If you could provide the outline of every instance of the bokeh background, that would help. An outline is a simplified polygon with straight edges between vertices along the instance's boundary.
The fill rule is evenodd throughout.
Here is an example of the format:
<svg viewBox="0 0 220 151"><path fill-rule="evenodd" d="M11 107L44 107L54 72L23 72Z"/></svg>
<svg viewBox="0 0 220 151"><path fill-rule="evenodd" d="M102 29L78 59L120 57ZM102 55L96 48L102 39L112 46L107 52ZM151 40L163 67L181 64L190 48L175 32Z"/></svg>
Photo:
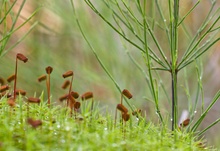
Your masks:
<svg viewBox="0 0 220 151"><path fill-rule="evenodd" d="M19 62L18 79L17 87L27 91L27 96L39 96L44 90L46 93L46 83L37 83L37 78L45 73L45 67L52 66L54 70L51 76L52 94L52 102L59 103L58 98L66 92L60 88L64 80L61 75L68 70L74 70L74 75L73 90L81 94L87 91L92 91L96 101L100 102L100 105L106 108L113 113L115 104L119 102L120 98L120 94L110 79L101 67L90 48L82 37L75 20L69 0L27 0L16 25L17 27L25 21L37 8L41 7L38 13L26 24L20 29L14 33L7 44L6 48L10 48L21 37L27 32L35 21L38 21L38 25L34 28L28 36L13 49L1 55L0 60L0 77L5 79L14 73L15 63L15 57L18 52L25 54L30 60L26 63ZM134 97L130 102L134 106L143 110L146 114L148 120L157 123L158 119L155 110L154 104L146 99L150 95L144 75L134 64L127 54L128 51L144 70L146 70L145 63L141 53L123 40L107 25L97 16L96 16L84 2L80 0L74 0L76 7L77 15L86 34L89 40L97 52L102 61L118 83L122 89L126 88L132 93ZM220 72L219 68L220 62L220 41L202 56L203 83L206 105L208 105L211 99L220 88ZM179 75L179 95L180 113L183 109L187 109L187 95L184 90L184 82L188 81L191 98L195 96L196 91L197 79L195 72L195 63L186 68L187 78L182 71ZM185 21L185 23L192 33L196 32L202 21L206 16L211 6L209 0L202 1L191 15ZM208 143L220 147L218 143L219 139L219 123L206 133ZM220 103L217 102L201 126L205 127L220 116ZM165 117L169 122L170 106L165 95L161 91L160 100L161 111ZM198 1L192 0L183 0L180 6L180 14L184 14ZM169 73L158 72L169 95L170 93L170 80ZM97 1L97 5L109 20L112 20L111 15L107 9L102 3ZM159 29L155 34L160 38L162 47L167 47L166 42L161 35ZM184 36L182 36L179 45L183 52L187 42ZM16 4L13 9L13 13L17 13L20 6L23 1L17 0ZM7 17L8 29L11 25L10 17ZM0 26L0 34L2 39L3 23ZM220 3L219 0L214 9L219 9ZM162 7L166 10L167 4L163 3Z"/></svg>

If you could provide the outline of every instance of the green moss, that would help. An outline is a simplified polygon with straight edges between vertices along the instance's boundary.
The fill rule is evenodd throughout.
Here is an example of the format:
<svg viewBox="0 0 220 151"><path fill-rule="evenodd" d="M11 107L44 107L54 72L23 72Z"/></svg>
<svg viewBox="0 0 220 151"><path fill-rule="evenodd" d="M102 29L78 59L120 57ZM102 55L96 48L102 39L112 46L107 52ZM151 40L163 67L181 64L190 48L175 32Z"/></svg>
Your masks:
<svg viewBox="0 0 220 151"><path fill-rule="evenodd" d="M0 150L55 150L123 150L165 150L194 150L204 150L198 146L199 141L196 141L192 134L180 132L176 133L178 138L174 139L173 133L166 128L162 129L149 122L148 123L144 120L138 122L135 118L131 118L132 121L129 125L128 121L123 128L119 120L115 128L114 126L112 116L108 115L101 115L97 106L93 115L92 120L90 120L88 111L81 111L81 113L77 113L77 116L83 117L83 120L77 120L73 117L69 117L65 108L60 106L52 107L50 110L44 102L38 105L30 104L29 112L29 116L34 119L42 120L42 125L36 128L34 128L27 123L27 105L20 96L16 107L12 108L6 104L7 99L3 98L1 99L0 116L0 141L1 143ZM89 103L87 107L89 108Z"/></svg>

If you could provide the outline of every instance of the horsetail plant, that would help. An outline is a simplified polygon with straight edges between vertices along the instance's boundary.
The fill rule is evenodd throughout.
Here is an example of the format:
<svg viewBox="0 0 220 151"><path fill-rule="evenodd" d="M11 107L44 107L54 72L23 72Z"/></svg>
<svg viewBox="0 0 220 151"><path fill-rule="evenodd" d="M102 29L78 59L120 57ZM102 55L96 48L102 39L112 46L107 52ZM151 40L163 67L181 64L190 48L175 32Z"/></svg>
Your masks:
<svg viewBox="0 0 220 151"><path fill-rule="evenodd" d="M197 60L215 44L220 40L219 34L220 28L219 29L220 9L213 9L216 4L216 0L209 1L210 9L206 17L202 22L195 34L191 34L189 28L186 28L185 19L191 15L202 1L198 0L184 15L180 15L180 0L168 0L167 3L157 0L147 3L147 0L139 1L141 0L134 1L122 0L124 1L112 0L105 0L101 1L112 14L112 20L106 17L104 12L102 12L96 4L97 3L90 0L83 0L91 9L94 13L98 16L126 41L142 53L147 67L147 80L149 89L155 105L156 112L162 124L164 125L164 119L160 111L159 90L157 78L153 76L155 72L157 76L159 70L169 73L171 78L170 82L171 88L171 107L170 111L171 115L171 129L173 131L178 129L178 117L179 119L178 110L178 75L180 71ZM89 41L88 40L77 18L74 6L74 2L70 0L72 5L76 21L84 38L94 53L99 63L115 84L118 89L120 89L118 85L104 65ZM191 129L191 131L195 132L211 108L220 97L219 92L218 92L206 110L204 110L201 116L194 124ZM162 42L156 34L157 30L155 29L160 29L160 35L163 34L166 39L167 46L162 45ZM188 42L184 47L184 49L179 46L181 31L186 35L180 39ZM213 123L209 128L216 124L219 120ZM165 5L166 10L161 7ZM165 13L168 9L168 15ZM157 17L153 16L158 13Z"/></svg>

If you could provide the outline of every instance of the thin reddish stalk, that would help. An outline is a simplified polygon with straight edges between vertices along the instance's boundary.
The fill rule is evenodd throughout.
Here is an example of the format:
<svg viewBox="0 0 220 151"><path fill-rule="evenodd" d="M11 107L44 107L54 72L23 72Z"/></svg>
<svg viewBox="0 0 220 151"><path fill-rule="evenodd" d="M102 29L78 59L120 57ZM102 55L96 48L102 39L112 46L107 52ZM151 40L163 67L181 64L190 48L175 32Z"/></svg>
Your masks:
<svg viewBox="0 0 220 151"><path fill-rule="evenodd" d="M46 81L47 88L48 96L48 107L50 108L51 101L50 98L50 74L52 73L53 69L51 66L49 66L45 68L46 72L48 75L48 77Z"/></svg>
<svg viewBox="0 0 220 151"><path fill-rule="evenodd" d="M48 107L50 108L51 101L50 100L50 74L48 74L48 78L46 82L48 95Z"/></svg>

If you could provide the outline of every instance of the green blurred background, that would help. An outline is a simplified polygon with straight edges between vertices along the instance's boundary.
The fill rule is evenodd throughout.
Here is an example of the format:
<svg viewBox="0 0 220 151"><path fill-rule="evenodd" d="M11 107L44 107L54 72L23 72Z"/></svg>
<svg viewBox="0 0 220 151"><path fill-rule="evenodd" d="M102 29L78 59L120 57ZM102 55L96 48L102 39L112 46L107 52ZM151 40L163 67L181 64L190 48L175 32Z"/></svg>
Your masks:
<svg viewBox="0 0 220 151"><path fill-rule="evenodd" d="M20 38L30 27L35 20L40 22L27 37L13 49L0 57L0 77L5 78L14 73L16 53L21 52L30 59L26 64L19 62L18 77L17 87L27 91L27 96L40 95L42 91L46 91L46 83L37 83L37 78L45 73L46 66L52 66L54 70L51 76L52 94L52 101L58 103L58 98L68 92L60 88L64 80L61 75L68 70L74 70L73 90L81 94L87 91L93 91L95 100L100 102L100 105L106 107L113 112L115 105L120 101L120 95L113 83L101 67L91 50L81 35L74 18L70 1L66 0L27 0L23 10L16 26L19 26L37 7L42 7L35 17L19 30L13 34L7 45L7 49ZM127 54L128 51L144 70L147 70L141 53L123 40L107 25L89 9L83 1L79 0L74 0L78 17L89 40L96 50L98 55L118 83L122 89L126 88L133 94L134 98L129 102L136 107L140 108L146 113L148 120L157 123L158 120L153 103L145 99L150 97L150 93L143 73L136 67ZM219 68L220 60L220 42L212 47L210 51L201 58L203 63L203 82L206 105L211 99L220 87L220 72ZM187 95L184 89L184 82L188 81L190 94L192 99L195 95L196 91L197 78L195 74L195 63L186 68L187 78L185 78L183 70L179 75L179 95L180 113L183 109L187 109ZM205 17L210 7L209 0L201 2L192 15L185 20L185 23L192 33L195 33L201 22ZM170 106L167 98L162 91L160 95L161 100L160 105L162 114L169 122ZM220 103L217 103L203 123L204 127L212 122L220 116ZM218 124L210 130L206 134L210 144L217 144L219 132L217 131L220 125ZM163 72L158 72L168 94L170 94L170 77L169 73ZM186 0L180 4L181 9L180 14L184 14L194 5L196 1L190 0ZM112 19L109 11L101 2L97 2L97 5L107 18ZM167 43L160 30L154 33L159 37L163 47L168 47ZM187 40L185 40L184 34L180 32L180 50L184 50ZM16 13L22 1L18 0L13 10ZM167 4L162 5L166 13ZM218 2L215 9L219 9L220 3ZM10 27L10 18L8 18L8 25ZM3 25L0 25L0 30L2 30ZM159 17L157 13L155 17Z"/></svg>

